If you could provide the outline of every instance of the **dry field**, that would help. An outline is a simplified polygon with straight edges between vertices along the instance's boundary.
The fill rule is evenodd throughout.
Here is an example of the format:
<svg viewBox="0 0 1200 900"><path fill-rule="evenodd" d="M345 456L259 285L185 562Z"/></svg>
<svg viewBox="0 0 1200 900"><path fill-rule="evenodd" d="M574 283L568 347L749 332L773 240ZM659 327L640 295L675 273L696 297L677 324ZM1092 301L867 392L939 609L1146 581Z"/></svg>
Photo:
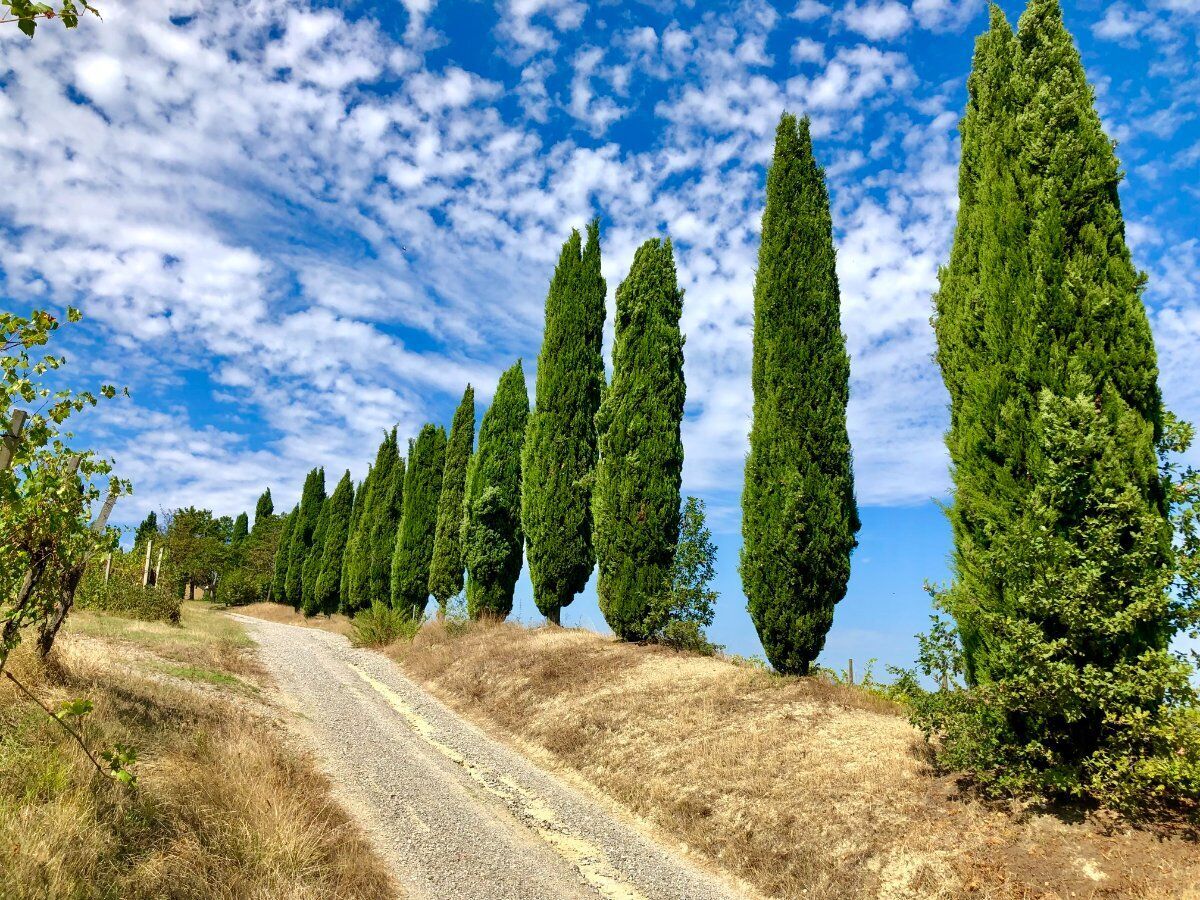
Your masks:
<svg viewBox="0 0 1200 900"><path fill-rule="evenodd" d="M533 757L616 801L696 853L752 882L770 896L805 898L1200 898L1200 850L1193 836L1139 830L1091 817L1081 821L1032 811L989 808L929 768L920 738L894 706L861 690L810 679L785 679L748 666L624 644L581 630L475 625L454 636L434 622L410 645L394 644L388 651L409 673L459 710Z"/></svg>
<svg viewBox="0 0 1200 900"><path fill-rule="evenodd" d="M289 750L287 737L259 698L262 673L247 649L250 643L236 623L201 604L186 604L181 628L90 613L74 614L49 666L44 668L22 653L11 663L21 680L52 706L62 699L86 696L96 703L86 722L88 742L99 750L120 740L137 747L139 785L130 792L96 774L70 739L4 679L0 694L0 897L21 898L379 898L397 896L386 870L342 808L330 799L326 780L305 756Z"/></svg>

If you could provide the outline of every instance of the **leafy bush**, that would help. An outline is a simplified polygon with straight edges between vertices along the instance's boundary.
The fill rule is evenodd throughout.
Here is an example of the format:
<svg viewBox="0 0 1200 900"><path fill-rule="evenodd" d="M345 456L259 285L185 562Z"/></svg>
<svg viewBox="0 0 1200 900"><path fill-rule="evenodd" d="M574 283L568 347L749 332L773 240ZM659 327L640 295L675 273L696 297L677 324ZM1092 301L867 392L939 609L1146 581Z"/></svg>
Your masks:
<svg viewBox="0 0 1200 900"><path fill-rule="evenodd" d="M715 574L715 547L705 523L704 502L694 497L688 497L680 517L679 536L664 591L649 601L643 629L648 641L703 655L713 655L719 648L708 640L703 629L712 623L718 593L708 588Z"/></svg>
<svg viewBox="0 0 1200 900"><path fill-rule="evenodd" d="M181 598L168 587L168 579L164 578L157 585L143 587L141 582L144 557L138 552L123 553L117 550L112 556L111 574L106 584L104 576L105 564L103 559L95 559L86 570L77 593L76 603L79 607L146 621L165 621L176 625L181 619Z"/></svg>
<svg viewBox="0 0 1200 900"><path fill-rule="evenodd" d="M270 573L258 573L246 567L240 567L227 572L218 584L218 599L229 606L240 606L258 602L266 597L270 579Z"/></svg>
<svg viewBox="0 0 1200 900"><path fill-rule="evenodd" d="M355 615L352 620L353 633L351 637L352 645L360 647L379 647L386 646L400 640L411 641L421 629L423 618L419 612L415 612L410 608L393 608L377 600L371 606Z"/></svg>

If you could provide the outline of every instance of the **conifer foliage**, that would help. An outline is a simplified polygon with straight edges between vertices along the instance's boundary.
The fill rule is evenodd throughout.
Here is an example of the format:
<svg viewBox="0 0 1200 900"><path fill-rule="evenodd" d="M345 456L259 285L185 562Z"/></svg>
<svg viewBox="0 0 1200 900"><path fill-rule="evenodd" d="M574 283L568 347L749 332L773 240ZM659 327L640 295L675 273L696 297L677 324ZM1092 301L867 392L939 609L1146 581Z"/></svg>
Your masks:
<svg viewBox="0 0 1200 900"><path fill-rule="evenodd" d="M312 609L314 613L332 614L338 607L345 551L354 499L354 489L350 474L347 469L327 503L324 539L313 592Z"/></svg>
<svg viewBox="0 0 1200 900"><path fill-rule="evenodd" d="M1172 546L1172 517L1189 526L1195 479L1174 482L1159 453L1184 447L1191 434L1164 413L1159 396L1155 350L1141 295L1144 280L1131 265L1118 196L1119 167L1057 0L1031 0L1015 37L995 7L990 31L978 43L962 137L961 203L954 249L936 298L938 358L951 398L951 428L946 439L953 466L954 584L938 598L958 622L970 690L924 723L944 734L943 755L948 764L972 770L996 790L1083 795L1120 805L1200 783L1200 746L1181 746L1180 702L1195 701L1186 666L1167 650L1174 634L1197 621L1194 535Z"/></svg>
<svg viewBox="0 0 1200 900"><path fill-rule="evenodd" d="M254 521L252 531L257 532L272 519L274 512L274 505L270 489L268 487L260 496L256 503Z"/></svg>
<svg viewBox="0 0 1200 900"><path fill-rule="evenodd" d="M403 508L391 570L391 601L393 608L411 610L414 616L422 613L428 601L430 572L446 454L446 435L441 426L426 423L411 448L403 497Z"/></svg>
<svg viewBox="0 0 1200 900"><path fill-rule="evenodd" d="M331 507L330 497L326 497L322 502L312 542L306 553L302 570L301 597L301 611L310 616L316 614L319 610L316 594L317 583L320 573L328 530Z"/></svg>
<svg viewBox="0 0 1200 900"><path fill-rule="evenodd" d="M449 600L463 590L465 565L463 559L461 539L463 511L467 472L474 443L475 412L473 387L468 385L453 419L446 449L445 465L439 502L432 560L430 565L429 592L436 599L443 615Z"/></svg>
<svg viewBox="0 0 1200 900"><path fill-rule="evenodd" d="M231 545L236 547L244 542L248 536L249 532L249 521L247 513L241 512L235 519L232 528L230 541Z"/></svg>
<svg viewBox="0 0 1200 900"><path fill-rule="evenodd" d="M595 416L599 408L605 378L602 352L606 288L602 275L598 220L588 226L586 247L581 247L581 236L575 230L564 245L547 295L542 349L538 359L535 407L530 416L523 454L522 518L535 603L548 620L558 624L561 610L585 587L594 566L592 539L591 482L597 454Z"/></svg>
<svg viewBox="0 0 1200 900"><path fill-rule="evenodd" d="M301 607L303 596L303 568L312 547L325 496L324 468L315 468L308 473L304 484L301 499L289 540L284 594L279 600L290 604L297 609Z"/></svg>
<svg viewBox="0 0 1200 900"><path fill-rule="evenodd" d="M392 473L399 460L396 433L394 429L385 435L377 451L375 461L357 492L345 554L341 607L343 612L350 613L366 608L374 601L384 602L390 594L371 594L372 553L374 535L384 508L386 495L390 489Z"/></svg>
<svg viewBox="0 0 1200 900"><path fill-rule="evenodd" d="M849 387L849 361L840 324L840 301L828 198L823 171L814 158L808 120L784 114L778 126L773 162L769 172L754 296L753 416L743 492L743 543L741 571L748 607L769 661L780 673L805 674L822 649L837 604L845 594L858 524L846 416Z"/></svg>
<svg viewBox="0 0 1200 900"><path fill-rule="evenodd" d="M596 419L599 451L593 499L600 608L613 631L623 639L645 639L649 602L665 588L678 537L683 453L681 426L684 405L683 342L679 327L683 296L678 286L671 242L651 239L638 248L629 274L617 290L612 382L606 390Z"/></svg>
<svg viewBox="0 0 1200 900"><path fill-rule="evenodd" d="M463 551L468 573L466 596L469 614L474 618L488 617L505 618L512 610L514 589L522 564L523 532L521 522L521 457L529 410L528 394L521 363L519 359L500 379L491 406L482 420L477 451L471 459L464 502Z"/></svg>
<svg viewBox="0 0 1200 900"><path fill-rule="evenodd" d="M280 532L275 557L270 590L271 599L275 602L282 603L287 603L286 579L290 555L292 535L295 523L298 518L298 506L285 516Z"/></svg>

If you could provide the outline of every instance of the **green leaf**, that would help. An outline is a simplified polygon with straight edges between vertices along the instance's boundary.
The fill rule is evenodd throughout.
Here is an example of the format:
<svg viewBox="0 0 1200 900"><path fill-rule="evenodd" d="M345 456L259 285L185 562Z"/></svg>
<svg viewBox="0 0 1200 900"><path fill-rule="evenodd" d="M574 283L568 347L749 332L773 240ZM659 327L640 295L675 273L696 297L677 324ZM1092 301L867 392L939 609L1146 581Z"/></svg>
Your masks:
<svg viewBox="0 0 1200 900"><path fill-rule="evenodd" d="M36 22L31 18L23 18L18 21L18 28L29 37L32 38L36 29Z"/></svg>

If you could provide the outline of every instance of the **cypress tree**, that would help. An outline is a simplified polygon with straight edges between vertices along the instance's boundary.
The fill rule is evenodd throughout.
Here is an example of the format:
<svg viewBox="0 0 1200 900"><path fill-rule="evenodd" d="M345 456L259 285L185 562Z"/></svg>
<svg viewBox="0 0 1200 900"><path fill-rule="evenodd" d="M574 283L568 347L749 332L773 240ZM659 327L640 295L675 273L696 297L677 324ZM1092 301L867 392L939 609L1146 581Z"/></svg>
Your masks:
<svg viewBox="0 0 1200 900"><path fill-rule="evenodd" d="M466 592L468 612L472 618L506 618L512 610L514 589L522 566L523 533L521 521L521 455L529 412L528 393L521 364L519 360L500 377L492 403L481 423L478 448L469 465L464 510L462 544L468 574Z"/></svg>
<svg viewBox="0 0 1200 900"><path fill-rule="evenodd" d="M338 610L344 613L350 612L350 600L352 583L355 577L353 571L358 557L359 533L360 525L373 481L373 468L369 468L367 474L354 492L354 498L343 557L341 581L339 587L339 597Z"/></svg>
<svg viewBox="0 0 1200 900"><path fill-rule="evenodd" d="M158 526L156 513L152 510L138 526L135 532L134 541L134 546L143 546L147 540L156 539L158 534Z"/></svg>
<svg viewBox="0 0 1200 900"><path fill-rule="evenodd" d="M236 547L243 543L249 535L249 520L246 512L241 512L234 520L231 536L231 546Z"/></svg>
<svg viewBox="0 0 1200 900"><path fill-rule="evenodd" d="M256 503L254 522L252 531L256 532L274 516L274 510L273 501L270 489L268 488L261 494Z"/></svg>
<svg viewBox="0 0 1200 900"><path fill-rule="evenodd" d="M315 615L319 611L316 593L317 582L321 569L331 509L331 497L326 497L321 504L321 508L313 534L312 542L306 553L302 569L301 596L301 610L307 616Z"/></svg>
<svg viewBox="0 0 1200 900"><path fill-rule="evenodd" d="M678 287L671 242L651 239L637 250L628 276L617 289L612 382L605 391L597 417L599 457L593 493L599 605L614 634L630 641L646 637L646 619L651 600L664 590L678 539L683 452L681 426L686 390L683 369L683 339L679 330L683 293Z"/></svg>
<svg viewBox="0 0 1200 900"><path fill-rule="evenodd" d="M428 601L430 572L446 454L446 436L442 427L427 423L411 447L403 496L403 508L391 571L391 600L393 608L412 610L414 615L422 613Z"/></svg>
<svg viewBox="0 0 1200 900"><path fill-rule="evenodd" d="M396 436L394 430L386 434L377 451L376 458L357 494L355 504L355 521L347 543L343 582L345 587L342 611L351 614L370 605L372 599L384 599L377 595L373 597L370 591L373 530L383 504L383 495L398 457Z"/></svg>
<svg viewBox="0 0 1200 900"><path fill-rule="evenodd" d="M767 178L767 197L754 291L753 414L743 492L741 575L750 613L769 661L782 674L805 674L822 649L837 604L845 594L858 525L846 415L849 387L849 361L840 324L840 300L828 197L823 171L814 158L808 120L784 113L777 128L773 162Z"/></svg>
<svg viewBox="0 0 1200 900"><path fill-rule="evenodd" d="M343 564L353 508L354 496L353 482L347 469L328 502L327 521L325 526L324 543L315 584L313 603L315 610L328 615L336 611L339 604Z"/></svg>
<svg viewBox="0 0 1200 900"><path fill-rule="evenodd" d="M1084 794L1117 802L1161 794L1161 785L1186 780L1177 767L1186 753L1175 749L1171 705L1194 695L1184 667L1167 648L1189 611L1171 596L1177 562L1157 449L1160 439L1179 447L1159 398L1155 349L1141 296L1144 280L1131 263L1118 196L1119 166L1094 107L1094 97L1056 0L1031 0L1013 43L1001 13L994 7L992 32L979 43L963 149L999 136L1009 161L962 171L960 190L973 206L960 213L956 244L938 296L939 358L951 397L952 428L947 440L953 463L954 583L941 599L959 623L970 691L951 720L943 745L954 759L1001 788ZM1004 46L1013 63L990 66L989 42ZM995 82L994 126L989 130L983 91ZM1006 226L969 228L971 218ZM963 288L973 277L981 284L976 294Z"/></svg>
<svg viewBox="0 0 1200 900"><path fill-rule="evenodd" d="M298 517L298 506L285 516L280 532L275 557L270 590L272 601L282 603L287 602L286 585L286 578L291 547L291 541L293 529Z"/></svg>
<svg viewBox="0 0 1200 900"><path fill-rule="evenodd" d="M287 602L297 609L301 606L303 594L303 566L313 542L313 538L325 496L323 468L313 468L306 477L296 518L289 541L288 559L284 596L280 598L281 602Z"/></svg>
<svg viewBox="0 0 1200 900"><path fill-rule="evenodd" d="M406 480L406 461L398 453L398 441L393 434L393 445L396 455L390 467L386 481L381 478L376 487L379 494L369 537L370 551L368 578L365 597L365 606L375 601L389 603L391 597L392 565L396 547L398 530L402 514Z"/></svg>
<svg viewBox="0 0 1200 900"><path fill-rule="evenodd" d="M547 295L542 349L538 359L535 408L531 413L523 453L522 518L535 603L550 622L559 623L561 610L585 587L595 562L592 540L591 482L597 454L596 419L605 378L602 351L606 289L602 275L598 220L588 225L586 249L576 229L564 245Z"/></svg>
<svg viewBox="0 0 1200 900"><path fill-rule="evenodd" d="M429 592L437 601L444 615L448 601L464 588L464 566L461 541L461 530L467 471L474 442L475 413L473 388L468 384L453 420L447 445L429 581Z"/></svg>

